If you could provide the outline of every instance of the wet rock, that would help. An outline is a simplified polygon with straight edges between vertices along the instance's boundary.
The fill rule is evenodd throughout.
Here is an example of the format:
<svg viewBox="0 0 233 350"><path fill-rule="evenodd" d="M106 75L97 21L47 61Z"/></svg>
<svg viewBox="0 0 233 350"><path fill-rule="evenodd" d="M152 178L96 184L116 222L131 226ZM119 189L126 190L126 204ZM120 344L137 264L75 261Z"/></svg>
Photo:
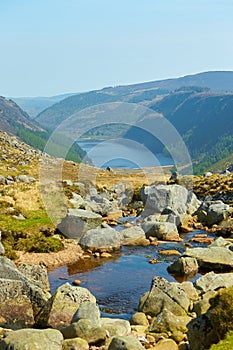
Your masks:
<svg viewBox="0 0 233 350"><path fill-rule="evenodd" d="M173 263L168 267L168 272L177 276L191 275L195 275L198 271L198 264L196 259L191 257L181 257Z"/></svg>
<svg viewBox="0 0 233 350"><path fill-rule="evenodd" d="M208 270L225 271L233 269L233 252L230 250L226 248L218 247L209 247L207 248L187 248L183 255L183 256L188 257L195 258L197 261L200 269Z"/></svg>
<svg viewBox="0 0 233 350"><path fill-rule="evenodd" d="M145 233L142 228L141 228L137 226L132 226L134 227L127 228L121 231L120 234L121 241L123 245L126 244L136 244L141 242L145 240L146 238Z"/></svg>
<svg viewBox="0 0 233 350"><path fill-rule="evenodd" d="M71 339L67 339L63 341L62 346L62 350L89 350L89 347L88 343L85 339L79 338L75 338Z"/></svg>
<svg viewBox="0 0 233 350"><path fill-rule="evenodd" d="M141 344L136 338L131 336L126 336L128 337L113 337L108 347L108 350L143 350L144 348Z"/></svg>
<svg viewBox="0 0 233 350"><path fill-rule="evenodd" d="M22 329L20 330L14 331L7 333L5 338L1 339L0 343L0 347L2 350L6 350L10 349L15 350L23 350L27 349L34 350L43 349L62 350L62 346L63 338L62 334L57 330L48 329L44 330L30 329Z"/></svg>
<svg viewBox="0 0 233 350"><path fill-rule="evenodd" d="M95 344L101 342L103 342L106 338L106 331L101 327L95 324L90 320L86 319L82 319L77 322L73 323L66 327L61 329L61 331L65 339L77 338L78 337L84 339L89 343L87 344Z"/></svg>
<svg viewBox="0 0 233 350"><path fill-rule="evenodd" d="M86 250L99 251L111 251L117 249L119 249L121 244L120 237L119 233L115 230L109 227L105 228L100 228L92 229L83 234L82 238L80 239L79 243L82 248Z"/></svg>
<svg viewBox="0 0 233 350"><path fill-rule="evenodd" d="M172 223L168 222L151 221L148 219L142 223L142 228L144 231L146 235L146 237L152 236L157 238L161 240L176 241L180 241L180 239L176 225Z"/></svg>
<svg viewBox="0 0 233 350"><path fill-rule="evenodd" d="M101 326L107 333L110 337L115 336L125 336L129 334L130 334L131 329L129 321L121 319L102 318L101 319L100 324Z"/></svg>
<svg viewBox="0 0 233 350"><path fill-rule="evenodd" d="M39 313L36 318L36 323L41 326L44 327L60 328L70 324L74 315L78 309L82 302L89 301L95 303L96 301L95 297L85 288L73 286L71 286L68 282L57 289L53 296L46 303Z"/></svg>
<svg viewBox="0 0 233 350"><path fill-rule="evenodd" d="M23 275L28 278L31 282L39 287L44 290L50 290L50 285L49 283L47 270L45 266L39 265L21 264L19 267L19 271L22 272Z"/></svg>
<svg viewBox="0 0 233 350"><path fill-rule="evenodd" d="M69 238L79 241L83 234L85 233L89 230L97 227L101 225L102 221L102 219L101 215L92 212L87 210L79 209L69 209L67 214L65 218L63 218L61 222L58 226L58 229L61 231L63 235Z"/></svg>
<svg viewBox="0 0 233 350"><path fill-rule="evenodd" d="M74 315L71 322L77 322L81 319L88 319L97 324L100 322L100 311L96 303L95 303L88 301L84 301L86 302L82 302L76 313Z"/></svg>

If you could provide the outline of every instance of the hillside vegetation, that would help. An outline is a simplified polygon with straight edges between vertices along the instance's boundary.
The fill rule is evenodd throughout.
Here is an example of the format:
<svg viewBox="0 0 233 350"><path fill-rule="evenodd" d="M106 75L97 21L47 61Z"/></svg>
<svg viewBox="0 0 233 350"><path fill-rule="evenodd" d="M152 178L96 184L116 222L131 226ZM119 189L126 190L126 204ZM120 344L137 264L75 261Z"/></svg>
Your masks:
<svg viewBox="0 0 233 350"><path fill-rule="evenodd" d="M0 130L7 132L18 137L29 145L30 145L43 151L49 138L51 133L46 130L42 127L36 122L30 119L27 113L22 110L14 101L7 99L3 97L0 97ZM80 163L81 158L86 154L75 142L68 152L66 156L67 160L72 160ZM59 156L59 155L64 153L64 148L59 141L58 144L54 144L51 148L53 155ZM64 138L64 145L66 140Z"/></svg>

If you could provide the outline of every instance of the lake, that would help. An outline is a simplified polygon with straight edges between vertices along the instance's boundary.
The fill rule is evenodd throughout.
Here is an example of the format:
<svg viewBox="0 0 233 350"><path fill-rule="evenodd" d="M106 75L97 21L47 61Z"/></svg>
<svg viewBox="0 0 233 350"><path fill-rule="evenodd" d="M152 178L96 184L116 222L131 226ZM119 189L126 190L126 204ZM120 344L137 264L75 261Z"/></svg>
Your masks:
<svg viewBox="0 0 233 350"><path fill-rule="evenodd" d="M157 154L155 155L144 146L136 142L129 140L119 139L107 141L102 141L79 140L77 142L80 147L87 152L88 157L92 160L93 165L99 168L104 168L108 167L113 168L120 168L137 169L149 167L166 166L173 165L174 163L172 159L161 154Z"/></svg>

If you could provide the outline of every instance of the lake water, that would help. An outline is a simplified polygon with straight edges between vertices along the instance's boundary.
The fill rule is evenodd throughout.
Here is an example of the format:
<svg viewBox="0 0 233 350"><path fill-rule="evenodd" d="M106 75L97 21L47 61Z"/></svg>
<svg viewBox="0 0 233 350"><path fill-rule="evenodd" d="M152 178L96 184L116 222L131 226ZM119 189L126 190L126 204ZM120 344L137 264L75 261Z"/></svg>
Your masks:
<svg viewBox="0 0 233 350"><path fill-rule="evenodd" d="M104 168L108 167L115 168L120 168L137 169L149 167L164 166L173 165L174 163L172 159L164 156L163 154L157 154L155 155L144 146L133 141L129 140L119 139L114 140L106 141L91 141L81 140L77 141L78 145L87 152L88 157L92 160L93 165L99 168Z"/></svg>

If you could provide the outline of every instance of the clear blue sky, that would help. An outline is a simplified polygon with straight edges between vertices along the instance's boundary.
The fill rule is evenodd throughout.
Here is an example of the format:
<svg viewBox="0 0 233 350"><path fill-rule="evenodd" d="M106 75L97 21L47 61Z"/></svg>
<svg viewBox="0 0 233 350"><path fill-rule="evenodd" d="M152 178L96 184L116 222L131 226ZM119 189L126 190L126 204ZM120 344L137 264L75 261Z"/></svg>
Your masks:
<svg viewBox="0 0 233 350"><path fill-rule="evenodd" d="M155 80L163 78L176 77L208 70L233 70L233 0L10 0L0 0L0 96L47 96L70 92L85 91L110 86Z"/></svg>

